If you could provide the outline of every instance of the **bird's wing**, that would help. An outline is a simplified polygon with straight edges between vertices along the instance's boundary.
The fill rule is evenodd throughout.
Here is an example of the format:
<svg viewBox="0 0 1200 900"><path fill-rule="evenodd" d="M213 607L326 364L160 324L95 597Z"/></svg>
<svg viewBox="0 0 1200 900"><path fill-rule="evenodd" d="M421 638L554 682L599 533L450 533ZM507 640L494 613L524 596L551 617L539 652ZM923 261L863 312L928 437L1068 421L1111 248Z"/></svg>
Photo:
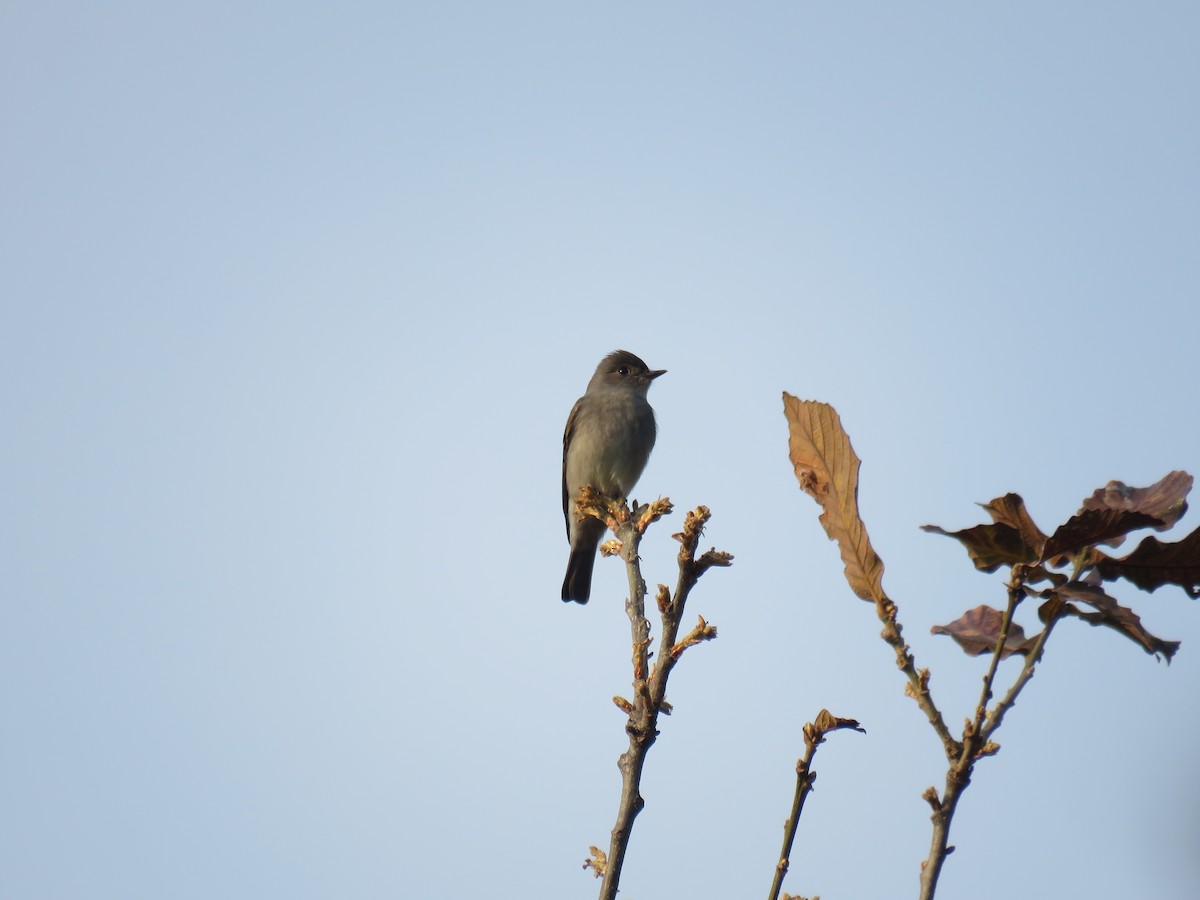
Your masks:
<svg viewBox="0 0 1200 900"><path fill-rule="evenodd" d="M577 400L569 415L564 432L563 445L562 487L563 505L563 510L568 540L570 540L570 521L569 506L571 501L567 481L567 454L574 432L580 404Z"/></svg>

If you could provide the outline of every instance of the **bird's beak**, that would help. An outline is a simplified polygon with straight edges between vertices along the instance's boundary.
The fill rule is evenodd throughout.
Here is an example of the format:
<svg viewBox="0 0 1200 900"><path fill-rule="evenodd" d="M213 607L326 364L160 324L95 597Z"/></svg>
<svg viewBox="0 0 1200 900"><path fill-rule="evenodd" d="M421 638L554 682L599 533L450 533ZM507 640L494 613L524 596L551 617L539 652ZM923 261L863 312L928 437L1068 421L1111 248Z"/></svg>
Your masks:
<svg viewBox="0 0 1200 900"><path fill-rule="evenodd" d="M666 374L667 370L653 370L647 373L651 380L655 379L664 374Z"/></svg>

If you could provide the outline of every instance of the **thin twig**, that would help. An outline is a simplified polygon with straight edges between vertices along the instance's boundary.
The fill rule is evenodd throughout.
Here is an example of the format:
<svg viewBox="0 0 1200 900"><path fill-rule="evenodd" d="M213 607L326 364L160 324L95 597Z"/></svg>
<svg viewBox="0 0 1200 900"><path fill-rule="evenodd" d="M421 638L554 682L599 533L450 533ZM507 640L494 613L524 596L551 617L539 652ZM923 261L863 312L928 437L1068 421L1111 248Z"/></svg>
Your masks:
<svg viewBox="0 0 1200 900"><path fill-rule="evenodd" d="M952 760L961 755L962 749L961 743L953 737L945 723L943 716L933 700L929 690L929 669L918 669L910 648L903 639L901 626L897 617L897 607L888 597L882 596L876 603L877 613L884 626L881 636L893 649L898 667L907 678L906 693L914 699L927 718L941 742L948 759Z"/></svg>
<svg viewBox="0 0 1200 900"><path fill-rule="evenodd" d="M1007 713L1015 703L1018 696L1033 676L1037 665L1041 659L1046 642L1052 630L1061 617L1060 612L1061 606L1056 606L1050 610L1045 626L1027 657L1019 675L1004 697L990 712L981 729L981 736L984 741L990 740L991 736L999 727Z"/></svg>
<svg viewBox="0 0 1200 900"><path fill-rule="evenodd" d="M992 699L994 682L1008 637L1016 610L1024 596L1024 569L1013 566L1013 577L1007 586L1008 598L1007 606L1001 622L998 638L993 650L991 661L983 680L983 685L972 725L972 733L978 735L981 730L988 706Z"/></svg>
<svg viewBox="0 0 1200 900"><path fill-rule="evenodd" d="M961 795L971 780L975 763L1000 749L991 740L1007 712L1014 705L1019 694L1031 679L1043 653L1046 641L1059 617L1059 607L1050 608L1044 628L1026 657L1021 671L1006 694L989 713L986 708L992 697L992 691L1000 657L1006 642L1015 611L1024 595L1024 567L1015 566L1008 588L1008 604L983 687L974 720L969 720L965 728L961 756L948 768L943 795L939 798L931 786L924 796L933 809L931 817L933 828L929 858L922 862L919 897L923 900L932 900L945 859L954 849L948 842L951 824Z"/></svg>
<svg viewBox="0 0 1200 900"><path fill-rule="evenodd" d="M789 869L793 844L804 802L816 779L816 773L811 771L811 765L817 746L824 742L825 736L829 731L846 728L865 733L856 720L836 718L823 708L814 721L804 726L805 754L796 763L797 782L790 814L784 826L784 838L779 860L776 865L768 900L777 900L781 891L783 880Z"/></svg>

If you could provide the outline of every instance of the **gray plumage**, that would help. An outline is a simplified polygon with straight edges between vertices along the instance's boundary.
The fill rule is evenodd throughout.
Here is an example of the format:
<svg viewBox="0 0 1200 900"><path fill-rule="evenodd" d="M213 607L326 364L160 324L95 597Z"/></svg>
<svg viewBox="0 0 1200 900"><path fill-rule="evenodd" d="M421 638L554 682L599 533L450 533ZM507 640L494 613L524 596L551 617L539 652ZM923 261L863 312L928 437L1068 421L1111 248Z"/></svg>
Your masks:
<svg viewBox="0 0 1200 900"><path fill-rule="evenodd" d="M574 502L583 486L589 484L601 494L627 498L644 469L655 441L656 428L653 410L647 400L647 392L653 380L666 370L650 370L642 360L628 351L618 350L605 357L598 366L584 394L575 404L568 418L564 434L563 469L563 509L571 551L562 590L562 600L585 603L589 600L592 572L597 548L605 529L603 523L593 518L580 519Z"/></svg>

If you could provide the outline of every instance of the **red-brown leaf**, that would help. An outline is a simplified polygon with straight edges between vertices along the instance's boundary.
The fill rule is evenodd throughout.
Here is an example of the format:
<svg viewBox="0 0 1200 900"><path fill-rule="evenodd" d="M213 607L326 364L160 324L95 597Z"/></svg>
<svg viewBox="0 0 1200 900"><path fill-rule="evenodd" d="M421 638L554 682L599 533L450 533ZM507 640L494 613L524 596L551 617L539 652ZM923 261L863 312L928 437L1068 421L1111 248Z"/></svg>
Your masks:
<svg viewBox="0 0 1200 900"><path fill-rule="evenodd" d="M1147 653L1164 656L1169 663L1181 644L1176 641L1164 641L1149 633L1141 624L1140 617L1130 609L1121 606L1099 586L1080 582L1072 582L1047 593L1053 593L1064 599L1085 603L1097 612L1083 612L1070 603L1063 604L1063 613L1085 620L1094 626L1104 626L1112 628L1140 645Z"/></svg>
<svg viewBox="0 0 1200 900"><path fill-rule="evenodd" d="M1105 556L1095 565L1095 571L1106 581L1124 578L1142 590L1151 591L1168 584L1178 585L1193 598L1200 598L1200 527L1182 540L1174 543L1163 543L1153 536L1146 537L1133 552L1120 559Z"/></svg>
<svg viewBox="0 0 1200 900"><path fill-rule="evenodd" d="M1146 488L1132 488L1119 481L1111 481L1103 488L1098 489L1084 501L1081 511L1092 509L1115 509L1143 513L1160 520L1159 530L1170 528L1181 518L1187 508L1186 498L1193 484L1193 477L1185 471L1176 470L1170 473L1158 482Z"/></svg>
<svg viewBox="0 0 1200 900"><path fill-rule="evenodd" d="M935 525L924 525L921 530L954 538L964 545L977 569L986 572L995 572L1000 566L1038 562L1041 558L1042 550L1047 538L1033 522L1024 506L1023 500L1018 494L1010 493L981 505L993 519L993 524L983 524L952 532Z"/></svg>
<svg viewBox="0 0 1200 900"><path fill-rule="evenodd" d="M931 628L931 634L946 634L956 641L968 655L977 656L994 651L999 640L1003 618L1003 613L986 605L982 605L965 613L957 620L944 626L936 625ZM1036 643L1037 636L1026 638L1023 628L1017 622L1011 622L1000 658L1006 658L1014 653L1027 655Z"/></svg>
<svg viewBox="0 0 1200 900"><path fill-rule="evenodd" d="M1023 499L1019 494L1011 493L982 505L988 512L995 523L1007 525L1017 530L1024 545L1037 553L1039 558L1047 537L1033 521L1025 507Z"/></svg>
<svg viewBox="0 0 1200 900"><path fill-rule="evenodd" d="M963 544L977 569L986 572L994 572L1001 566L1037 562L1040 548L1032 548L1027 545L1017 529L1005 523L980 525L954 532L947 531L936 525L921 525L922 531L952 537Z"/></svg>
<svg viewBox="0 0 1200 900"><path fill-rule="evenodd" d="M1133 488L1119 481L1111 481L1084 501L1078 513L1056 531L1045 547L1043 559L1068 556L1085 547L1106 543L1117 547L1129 532L1148 527L1161 531L1172 527L1187 510L1186 497L1192 487L1193 479L1189 473L1174 470L1156 483L1145 488Z"/></svg>
<svg viewBox="0 0 1200 900"><path fill-rule="evenodd" d="M1047 541L1043 551L1043 560L1050 560L1069 556L1086 547L1121 539L1128 533L1142 528L1155 527L1162 521L1144 513L1113 509L1088 509L1078 513L1057 529Z"/></svg>

